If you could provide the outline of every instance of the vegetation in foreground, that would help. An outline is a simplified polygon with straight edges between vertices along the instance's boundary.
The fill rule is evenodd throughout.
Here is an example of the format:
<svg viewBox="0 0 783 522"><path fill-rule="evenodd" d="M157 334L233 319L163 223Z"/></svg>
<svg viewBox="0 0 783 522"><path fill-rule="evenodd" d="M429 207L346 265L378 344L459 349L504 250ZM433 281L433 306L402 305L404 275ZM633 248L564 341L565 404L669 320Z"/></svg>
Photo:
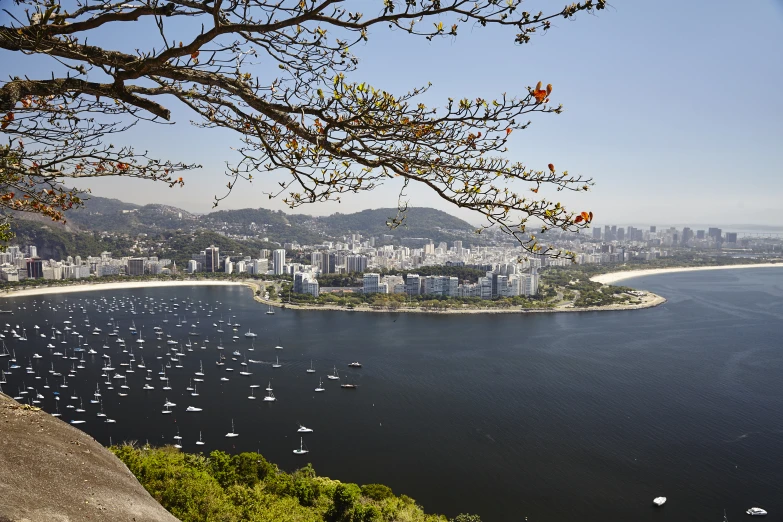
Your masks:
<svg viewBox="0 0 783 522"><path fill-rule="evenodd" d="M425 514L412 498L402 495L396 496L389 487L379 484L356 485L318 476L310 464L291 473L286 473L257 453L249 452L231 455L221 451L213 451L209 455L184 453L172 447L152 448L126 444L110 447L111 451L120 458L148 492L167 510L184 522L237 522L241 521L262 522L447 522L446 516ZM450 522L481 522L479 516L462 514Z"/></svg>

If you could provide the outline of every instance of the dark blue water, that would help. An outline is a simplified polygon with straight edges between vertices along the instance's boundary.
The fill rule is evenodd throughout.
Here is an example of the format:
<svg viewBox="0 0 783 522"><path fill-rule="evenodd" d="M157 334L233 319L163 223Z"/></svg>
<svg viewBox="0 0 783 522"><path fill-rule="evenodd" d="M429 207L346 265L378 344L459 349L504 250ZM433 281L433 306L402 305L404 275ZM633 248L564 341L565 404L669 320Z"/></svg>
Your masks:
<svg viewBox="0 0 783 522"><path fill-rule="evenodd" d="M179 429L184 451L259 451L288 471L311 461L320 474L357 483L381 482L418 500L428 511L445 513L474 512L490 521L635 520L673 521L722 520L724 508L733 521L751 506L764 507L774 518L783 514L783 466L783 272L782 268L681 273L630 280L622 284L649 289L670 299L664 306L640 311L554 314L445 316L280 311L270 317L245 288L197 287L85 293L10 300L16 313L0 320L27 328L28 342L5 338L21 366L8 376L3 389L13 397L20 387L34 387L45 396L41 406L54 412L53 390L64 392L59 405L63 420L86 419L79 427L103 443L129 440L171 445ZM107 389L100 375L101 353L108 352L116 369L130 357L109 337L110 350L101 350L105 336L88 335L96 325L107 333L109 317L117 319L121 335L152 371L154 391L143 391L144 370L129 374L127 398ZM51 356L47 339L35 338L33 324L49 335L52 323L61 329L70 314L84 341L97 350L64 391L48 372L52 361L63 374L75 361ZM169 346L153 340L153 325L185 343L191 323L197 320L200 337L179 368L167 369L172 391L163 391L157 375ZM215 365L219 336L212 325L222 316L242 325L221 335L232 374ZM105 413L118 422L108 425L96 416L97 405L87 403L99 381ZM230 360L233 349L264 364L249 364L252 376L239 376L241 358ZM195 398L185 389L199 366L203 360L205 377ZM310 454L295 456L300 422L315 430L303 437ZM85 414L64 409L73 390L84 400ZM360 385L350 391L325 378L335 365L344 381ZM128 330L132 319L147 341L140 350ZM182 304L176 312L190 322L177 329L171 298ZM42 380L24 371L34 351L44 358L30 361ZM663 494L670 499L662 509L651 508L652 498ZM160 414L166 397L177 404L171 415ZM261 402L270 380L277 402ZM242 336L250 328L260 335L253 344ZM238 438L225 439L233 418ZM106 309L111 300L127 305L116 311ZM202 407L203 413L185 413L187 405ZM313 393L320 377L327 392ZM362 361L362 370L349 369L348 362ZM251 401L249 384L261 384ZM317 374L305 373L312 359ZM201 430L205 446L195 446ZM278 355L282 368L270 367Z"/></svg>

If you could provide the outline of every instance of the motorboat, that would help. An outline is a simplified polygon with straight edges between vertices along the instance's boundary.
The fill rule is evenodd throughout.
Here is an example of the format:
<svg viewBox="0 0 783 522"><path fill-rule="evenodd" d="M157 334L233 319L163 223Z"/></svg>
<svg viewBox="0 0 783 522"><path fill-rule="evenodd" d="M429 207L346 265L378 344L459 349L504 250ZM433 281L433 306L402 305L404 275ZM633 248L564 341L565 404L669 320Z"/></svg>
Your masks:
<svg viewBox="0 0 783 522"><path fill-rule="evenodd" d="M767 511L761 508L757 507L752 507L746 511L747 514L753 516L765 516L768 514Z"/></svg>
<svg viewBox="0 0 783 522"><path fill-rule="evenodd" d="M658 496L660 497L656 497L653 501L654 504L659 507L663 505L667 500L667 498L662 496Z"/></svg>
<svg viewBox="0 0 783 522"><path fill-rule="evenodd" d="M312 433L313 431L313 429L305 427L306 426L300 425L297 431L297 432L302 433Z"/></svg>
<svg viewBox="0 0 783 522"><path fill-rule="evenodd" d="M187 412L198 412L202 411L202 408L200 408L192 406L188 406L186 409Z"/></svg>
<svg viewBox="0 0 783 522"><path fill-rule="evenodd" d="M362 368L362 367L361 363L354 361L356 362L353 362L348 365L349 367L358 368Z"/></svg>

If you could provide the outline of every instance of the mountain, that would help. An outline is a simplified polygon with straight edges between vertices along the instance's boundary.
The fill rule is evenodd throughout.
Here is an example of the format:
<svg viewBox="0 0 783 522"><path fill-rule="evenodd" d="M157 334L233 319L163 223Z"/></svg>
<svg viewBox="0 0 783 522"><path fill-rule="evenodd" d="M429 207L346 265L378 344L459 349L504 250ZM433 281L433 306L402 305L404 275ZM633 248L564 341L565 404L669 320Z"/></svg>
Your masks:
<svg viewBox="0 0 783 522"><path fill-rule="evenodd" d="M385 224L398 213L396 208L376 209L347 214L337 213L327 216L316 217L304 214L291 214L260 208L254 209L220 210L204 215L197 215L175 207L161 204L137 205L118 200L91 195L83 208L70 211L66 215L67 223L65 227L22 213L14 213L18 224L14 226L20 238L35 240L39 231L48 243L47 252L56 253L68 242L64 234L75 232L96 232L101 236L89 234L97 239L106 234L136 236L143 234L168 240L176 232L199 235L205 241L214 234L240 241L248 248L254 249L263 244L273 246L287 242L303 244L318 244L352 234L360 234L365 237L390 236L393 241L420 245L422 237L438 242L460 240L481 244L483 238L475 234L470 224L447 213L431 208L410 208L402 225L392 230ZM232 244L230 249L242 251L242 244ZM39 227L31 227L21 223L39 222Z"/></svg>

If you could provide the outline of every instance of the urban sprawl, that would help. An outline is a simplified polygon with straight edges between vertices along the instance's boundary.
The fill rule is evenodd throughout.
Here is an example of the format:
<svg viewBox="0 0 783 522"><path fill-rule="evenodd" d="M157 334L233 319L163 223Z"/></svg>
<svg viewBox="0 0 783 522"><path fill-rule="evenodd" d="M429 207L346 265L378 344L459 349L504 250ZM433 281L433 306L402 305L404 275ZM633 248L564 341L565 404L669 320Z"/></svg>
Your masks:
<svg viewBox="0 0 783 522"><path fill-rule="evenodd" d="M260 249L258 257L223 255L218 247L212 246L192 256L184 270L189 274L223 272L259 277L288 275L293 278L293 292L317 296L329 288L320 288L318 277L328 274L355 273L363 276L363 294L386 293L491 299L497 297L530 296L538 293L539 268L570 265L571 260L524 253L519 246L464 246L462 241L436 243L426 239L421 249L383 243L392 241L392 235L366 238L358 233L314 246L285 243L279 249ZM668 228L664 229L607 226L593 229L590 236L581 235L583 242L565 241L563 247L575 252L578 264L593 264L647 260L667 256L670 248L681 246L703 248L739 247L736 233L724 233L718 228L700 230ZM65 260L44 260L37 257L37 246L11 246L0 254L0 279L9 283L28 279L80 279L127 275L132 276L176 274L179 270L171 260L154 257L123 257L115 260L110 252L84 258L68 256ZM474 283L461 283L457 277L441 275L419 275L412 272L421 266L468 266L487 272ZM296 251L299 259L309 255L310 264L297 262L287 255ZM381 275L385 270L405 270L405 275Z"/></svg>

